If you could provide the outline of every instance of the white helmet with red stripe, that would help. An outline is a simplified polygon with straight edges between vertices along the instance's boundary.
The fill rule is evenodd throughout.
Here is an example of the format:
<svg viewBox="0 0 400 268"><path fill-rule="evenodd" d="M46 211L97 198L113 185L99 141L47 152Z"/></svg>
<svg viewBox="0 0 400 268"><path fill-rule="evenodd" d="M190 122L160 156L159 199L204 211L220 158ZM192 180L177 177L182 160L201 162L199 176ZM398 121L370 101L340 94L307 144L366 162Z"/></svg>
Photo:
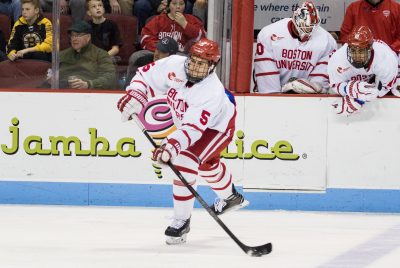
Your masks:
<svg viewBox="0 0 400 268"><path fill-rule="evenodd" d="M320 23L320 19L318 11L313 3L309 1L305 1L307 2L302 3L298 9L294 11L293 15L292 20L299 35L300 41L308 41L312 34L319 25Z"/></svg>

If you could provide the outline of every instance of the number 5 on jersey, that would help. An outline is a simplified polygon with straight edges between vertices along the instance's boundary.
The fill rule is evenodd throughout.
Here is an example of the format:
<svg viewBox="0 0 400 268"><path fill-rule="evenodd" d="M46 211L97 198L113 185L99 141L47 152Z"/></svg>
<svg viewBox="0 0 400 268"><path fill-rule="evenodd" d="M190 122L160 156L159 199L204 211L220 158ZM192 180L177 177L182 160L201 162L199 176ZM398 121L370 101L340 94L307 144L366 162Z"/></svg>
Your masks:
<svg viewBox="0 0 400 268"><path fill-rule="evenodd" d="M203 110L201 114L200 121L200 122L202 125L206 125L208 123L208 119L210 115L210 112Z"/></svg>

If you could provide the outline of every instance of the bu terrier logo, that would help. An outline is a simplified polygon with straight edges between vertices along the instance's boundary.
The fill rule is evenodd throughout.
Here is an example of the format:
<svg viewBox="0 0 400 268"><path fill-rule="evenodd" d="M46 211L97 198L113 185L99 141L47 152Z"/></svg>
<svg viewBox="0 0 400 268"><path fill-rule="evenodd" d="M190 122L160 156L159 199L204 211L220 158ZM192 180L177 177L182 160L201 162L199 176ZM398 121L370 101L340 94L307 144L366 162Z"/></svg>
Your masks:
<svg viewBox="0 0 400 268"><path fill-rule="evenodd" d="M339 67L337 68L337 72L341 74L342 73L350 69L350 67L345 68Z"/></svg>
<svg viewBox="0 0 400 268"><path fill-rule="evenodd" d="M275 34L272 34L271 37L272 42L273 41L277 41L282 39L285 37L280 37Z"/></svg>
<svg viewBox="0 0 400 268"><path fill-rule="evenodd" d="M174 72L170 72L169 74L168 72L168 79L172 81L178 82L179 83L184 82L184 81L176 77L176 74Z"/></svg>

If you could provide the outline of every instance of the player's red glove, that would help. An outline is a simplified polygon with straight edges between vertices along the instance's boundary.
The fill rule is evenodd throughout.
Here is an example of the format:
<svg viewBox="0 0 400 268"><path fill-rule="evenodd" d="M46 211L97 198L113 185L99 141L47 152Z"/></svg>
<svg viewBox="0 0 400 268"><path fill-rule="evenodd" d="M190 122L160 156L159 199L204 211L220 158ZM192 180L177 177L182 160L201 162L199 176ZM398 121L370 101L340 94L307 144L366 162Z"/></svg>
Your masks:
<svg viewBox="0 0 400 268"><path fill-rule="evenodd" d="M143 93L141 91L135 90L128 90L124 96L119 99L117 106L118 110L122 113L122 121L124 122L132 119L132 115L135 114L139 114L147 102L147 96Z"/></svg>
<svg viewBox="0 0 400 268"><path fill-rule="evenodd" d="M339 98L339 100L332 104L337 114L345 116L349 116L357 111L362 108L361 107L365 103L359 100L355 99L354 99L348 96L343 97Z"/></svg>
<svg viewBox="0 0 400 268"><path fill-rule="evenodd" d="M378 96L378 88L375 87L375 85L367 83L367 82L351 80L352 81L348 82L344 90L347 95L354 99L357 99L363 101L370 101L376 99Z"/></svg>
<svg viewBox="0 0 400 268"><path fill-rule="evenodd" d="M152 158L153 159L158 162L165 163L170 162L168 161L173 161L175 158L179 153L181 148L180 144L177 140L173 139L168 139L166 143L164 143L158 148L154 150Z"/></svg>

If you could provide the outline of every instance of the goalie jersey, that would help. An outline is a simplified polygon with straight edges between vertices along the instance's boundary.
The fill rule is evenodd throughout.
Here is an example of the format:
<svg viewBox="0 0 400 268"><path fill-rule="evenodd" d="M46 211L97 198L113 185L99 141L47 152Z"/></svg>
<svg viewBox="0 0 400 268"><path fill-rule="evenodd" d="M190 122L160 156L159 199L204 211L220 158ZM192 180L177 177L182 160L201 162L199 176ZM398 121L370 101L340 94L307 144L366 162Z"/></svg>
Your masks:
<svg viewBox="0 0 400 268"><path fill-rule="evenodd" d="M292 21L289 17L264 27L257 36L257 44L254 61L255 77L258 92L263 93L281 93L281 87L285 84L292 78L304 78L319 84L326 90L329 88L329 84L327 70L327 65L329 57L337 48L336 42L332 36L327 31L320 27L317 27L308 41L302 42L293 36L291 32L290 25Z"/></svg>
<svg viewBox="0 0 400 268"><path fill-rule="evenodd" d="M140 68L138 70L127 89L139 90L151 97L158 95L165 95L172 114L173 120L177 130L168 136L168 138L173 138L179 141L183 150L192 145L200 138L206 129L212 129L224 133L227 129L232 127L232 120L236 113L235 104L229 97L226 92L224 87L214 71L200 82L193 84L188 84L185 71L185 62L188 57L177 55L172 55L168 57L158 60Z"/></svg>
<svg viewBox="0 0 400 268"><path fill-rule="evenodd" d="M388 93L392 89L396 82L398 70L398 62L396 54L392 51L388 45L379 40L374 40L372 46L371 57L367 68L356 68L352 65L350 63L347 58L347 44L345 44L333 54L328 64L328 71L332 92L340 95L340 83L347 82L351 80L356 80L371 83L375 83L377 87L380 82L381 86L377 96L381 97Z"/></svg>

